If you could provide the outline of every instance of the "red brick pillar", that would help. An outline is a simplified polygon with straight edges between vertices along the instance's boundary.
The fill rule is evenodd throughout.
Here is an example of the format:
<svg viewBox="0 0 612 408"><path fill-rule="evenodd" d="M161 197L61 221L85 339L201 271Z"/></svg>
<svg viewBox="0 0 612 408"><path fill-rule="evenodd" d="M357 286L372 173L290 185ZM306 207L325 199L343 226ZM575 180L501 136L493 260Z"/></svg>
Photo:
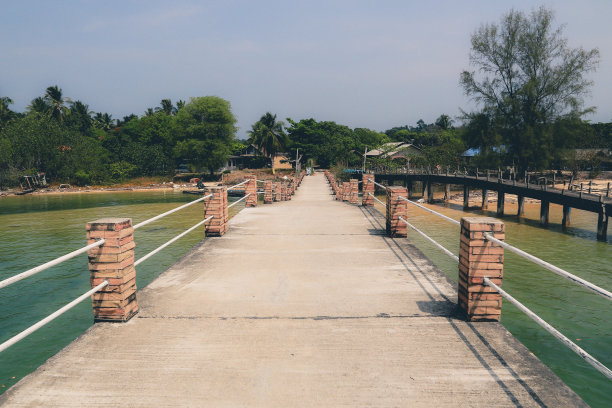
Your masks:
<svg viewBox="0 0 612 408"><path fill-rule="evenodd" d="M357 179L352 179L350 180L349 191L349 203L353 204L357 204L358 202L358 196L359 188L358 183L359 183Z"/></svg>
<svg viewBox="0 0 612 408"><path fill-rule="evenodd" d="M247 175L246 177L249 181L245 185L245 195L252 194L245 199L245 207L253 207L257 206L257 181L255 175Z"/></svg>
<svg viewBox="0 0 612 408"><path fill-rule="evenodd" d="M503 241L505 237L504 223L494 218L484 217L463 217L461 223L459 266L458 299L459 307L466 315L468 321L477 321L490 320L499 321L501 316L502 296L492 288L484 284L483 278L487 277L498 286L502 286L504 249L498 245L484 239L484 233L489 233L498 239Z"/></svg>
<svg viewBox="0 0 612 408"><path fill-rule="evenodd" d="M264 204L270 204L272 203L274 199L273 192L273 185L272 181L268 180L267 180L263 182L264 188Z"/></svg>
<svg viewBox="0 0 612 408"><path fill-rule="evenodd" d="M128 218L105 218L86 224L88 245L94 243L101 238L105 238L105 243L101 246L88 250L90 281L92 288L107 280L109 284L91 296L95 321L126 322L138 312L138 306L136 298L136 274L134 264L134 244L132 221Z"/></svg>
<svg viewBox="0 0 612 408"><path fill-rule="evenodd" d="M274 197L274 201L282 201L282 186L280 182L274 182L273 187Z"/></svg>
<svg viewBox="0 0 612 408"><path fill-rule="evenodd" d="M288 188L287 183L283 182L281 182L281 200L283 201L287 201L288 199Z"/></svg>
<svg viewBox="0 0 612 408"><path fill-rule="evenodd" d="M206 192L207 194L212 193L214 196L204 201L204 217L214 216L213 218L205 224L206 236L223 236L228 230L228 202L227 189L224 185L220 187L209 187Z"/></svg>
<svg viewBox="0 0 612 408"><path fill-rule="evenodd" d="M342 185L342 201L347 201L349 200L350 192L350 182L343 182Z"/></svg>
<svg viewBox="0 0 612 408"><path fill-rule="evenodd" d="M400 216L406 220L407 214L407 202L398 198L401 196L406 198L407 194L407 189L403 187L387 187L386 210L386 230L388 235L392 237L407 237L407 225L399 219Z"/></svg>
<svg viewBox="0 0 612 408"><path fill-rule="evenodd" d="M336 196L336 200L341 201L342 199L342 187L341 183L336 180L334 184L334 191Z"/></svg>
<svg viewBox="0 0 612 408"><path fill-rule="evenodd" d="M374 198L370 194L374 194L375 190L374 179L374 175L370 174L362 174L362 193L363 191L362 204L364 206L374 206Z"/></svg>

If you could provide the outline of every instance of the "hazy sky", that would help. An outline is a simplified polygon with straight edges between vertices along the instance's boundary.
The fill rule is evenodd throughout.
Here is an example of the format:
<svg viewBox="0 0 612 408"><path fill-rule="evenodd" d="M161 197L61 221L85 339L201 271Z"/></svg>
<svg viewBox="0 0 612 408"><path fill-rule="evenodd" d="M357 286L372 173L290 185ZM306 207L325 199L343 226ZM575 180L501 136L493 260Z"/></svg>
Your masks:
<svg viewBox="0 0 612 408"><path fill-rule="evenodd" d="M238 119L240 138L265 111L276 113L279 118L330 120L353 127L365 127L381 131L396 126L413 125L421 118L430 124L442 113L457 116L460 108L469 110L471 106L459 85L459 73L467 68L471 34L483 23L499 22L501 16L512 8L528 11L543 4L555 10L557 24L566 23L565 34L571 46L598 47L602 56L598 71L589 76L596 83L586 105L597 107L597 113L586 118L595 121L612 121L612 0L508 1L481 0L445 1L332 1L127 1L52 1L2 0L0 16L0 96L10 96L15 102L13 109L22 112L32 99L43 94L46 87L57 84L68 97L88 103L91 110L111 113L115 119L131 113L142 115L146 108L157 106L162 98L185 99L194 96L216 95L229 100Z"/></svg>

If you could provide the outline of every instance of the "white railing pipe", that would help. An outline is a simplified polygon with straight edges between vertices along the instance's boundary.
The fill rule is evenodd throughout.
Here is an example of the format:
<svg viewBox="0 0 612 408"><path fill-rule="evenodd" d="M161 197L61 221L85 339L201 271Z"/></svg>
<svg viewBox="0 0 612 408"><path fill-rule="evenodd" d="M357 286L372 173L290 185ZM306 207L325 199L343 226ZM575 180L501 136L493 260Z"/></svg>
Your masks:
<svg viewBox="0 0 612 408"><path fill-rule="evenodd" d="M242 197L238 200L229 205L228 204L228 209L232 207L240 202L244 200L252 194L250 193Z"/></svg>
<svg viewBox="0 0 612 408"><path fill-rule="evenodd" d="M104 244L106 240L101 239L96 242L79 249L48 262L11 277L4 280L0 281L0 289L47 269L79 255L86 252L91 249L95 248Z"/></svg>
<svg viewBox="0 0 612 408"><path fill-rule="evenodd" d="M552 335L568 347L610 380L612 380L612 370L609 369L600 362L561 333L533 312L494 283L487 277L484 278L484 283L498 291L501 295L513 304Z"/></svg>
<svg viewBox="0 0 612 408"><path fill-rule="evenodd" d="M101 289L109 284L106 280L90 290L43 319L6 341L0 344L0 352L1 352L39 329L45 325L69 310Z"/></svg>
<svg viewBox="0 0 612 408"><path fill-rule="evenodd" d="M457 225L460 225L460 222L442 214L428 208L412 201L402 196L398 196L398 198L403 200L409 203L425 210L442 218L448 221Z"/></svg>
<svg viewBox="0 0 612 408"><path fill-rule="evenodd" d="M377 198L374 194L370 193L367 193L375 199L373 200L375 200L381 204L381 205L386 206L386 203Z"/></svg>
<svg viewBox="0 0 612 408"><path fill-rule="evenodd" d="M213 194L209 194L205 196L178 207L156 216L142 222L133 226L134 229L137 229L152 222L162 218L168 215L178 211L192 205L196 203L207 199L213 197Z"/></svg>
<svg viewBox="0 0 612 408"><path fill-rule="evenodd" d="M457 262L459 262L459 257L451 252L451 251L447 249L430 237L424 233L400 216L399 219L405 223L408 226L418 233L437 247L441 250L446 254Z"/></svg>

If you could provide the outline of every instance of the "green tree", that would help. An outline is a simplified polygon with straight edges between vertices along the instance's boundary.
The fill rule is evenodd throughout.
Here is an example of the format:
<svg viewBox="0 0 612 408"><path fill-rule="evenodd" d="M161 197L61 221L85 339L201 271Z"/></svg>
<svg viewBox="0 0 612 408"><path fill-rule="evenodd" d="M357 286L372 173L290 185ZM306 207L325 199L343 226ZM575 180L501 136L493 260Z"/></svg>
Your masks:
<svg viewBox="0 0 612 408"><path fill-rule="evenodd" d="M106 113L96 112L93 118L93 124L96 128L108 131L114 128L115 123L110 114Z"/></svg>
<svg viewBox="0 0 612 408"><path fill-rule="evenodd" d="M5 125L12 119L17 115L12 111L9 107L13 102L12 98L6 97L0 97L0 132Z"/></svg>
<svg viewBox="0 0 612 408"><path fill-rule="evenodd" d="M472 35L470 62L478 71L462 71L460 81L467 95L494 114L495 122L506 146L515 160L524 168L530 166L543 167L549 163L550 157L547 148L551 138L551 127L555 121L568 115L581 116L590 110L583 109L585 96L593 83L584 76L595 69L599 58L598 49L569 48L562 28L553 27L553 11L541 7L528 15L514 10L503 16L500 23L483 25Z"/></svg>
<svg viewBox="0 0 612 408"><path fill-rule="evenodd" d="M66 119L66 124L70 127L79 131L84 134L88 134L93 124L90 110L88 105L78 100L70 103L70 109Z"/></svg>
<svg viewBox="0 0 612 408"><path fill-rule="evenodd" d="M31 101L27 108L28 112L36 113L44 115L46 115L50 114L50 108L43 97L37 97Z"/></svg>
<svg viewBox="0 0 612 408"><path fill-rule="evenodd" d="M155 112L158 113L163 113L167 115L174 115L177 113L178 109L174 107L170 99L162 99L160 103L160 106L155 108Z"/></svg>
<svg viewBox="0 0 612 408"><path fill-rule="evenodd" d="M230 153L236 130L235 124L236 120L231 110L231 106L229 102L221 98L213 96L192 98L177 114L177 122L181 137L174 149L175 157L180 160L188 160L194 165L206 168L212 173L224 165Z"/></svg>
<svg viewBox="0 0 612 408"><path fill-rule="evenodd" d="M43 98L45 102L49 107L50 116L59 122L63 122L64 119L68 111L68 106L65 104L71 102L70 98L64 97L61 89L56 85L47 88L45 94Z"/></svg>
<svg viewBox="0 0 612 408"><path fill-rule="evenodd" d="M284 127L284 123L281 121L276 121L276 115L272 115L270 112L266 112L256 123L252 125L252 129L248 133L250 138L249 141L262 151L265 156L270 157L274 154L279 152L283 152L288 145L289 141L283 127Z"/></svg>

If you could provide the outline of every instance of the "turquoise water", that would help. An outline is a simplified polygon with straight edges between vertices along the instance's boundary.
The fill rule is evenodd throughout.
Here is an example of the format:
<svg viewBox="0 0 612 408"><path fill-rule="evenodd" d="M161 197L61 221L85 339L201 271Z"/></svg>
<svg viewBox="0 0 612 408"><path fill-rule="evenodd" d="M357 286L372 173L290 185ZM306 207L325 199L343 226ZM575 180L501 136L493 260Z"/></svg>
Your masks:
<svg viewBox="0 0 612 408"><path fill-rule="evenodd" d="M134 224L198 198L169 190L156 192L124 192L114 193L14 196L0 199L0 280L24 271L86 245L85 226L87 222L106 217L130 217ZM0 343L5 341L90 289L87 258L84 254L0 290ZM91 301L85 300L68 312L0 354L0 394L55 354L93 324ZM203 208L200 202L138 229L135 233L137 259L203 219ZM138 289L145 286L204 238L203 226L187 235L139 265L137 276ZM231 209L236 212L243 207L242 202Z"/></svg>
<svg viewBox="0 0 612 408"><path fill-rule="evenodd" d="M505 254L503 287L506 291L606 366L612 369L612 302L518 256L506 250ZM515 217L517 205L506 201L505 208L506 242L520 248L608 290L612 290L612 244L596 241L597 214L573 209L571 215L571 226L566 233L561 230L562 208L556 205L550 206L550 228L539 227L539 205L526 203L524 219ZM503 301L502 314L502 324L592 407L612 407L612 382L601 374L507 301ZM454 253L459 253L459 227L417 207L408 204L408 218L412 224ZM458 274L456 262L415 232L409 228L407 237L456 283ZM461 206L445 204L426 205L434 210L457 220L464 216L495 216L495 204L489 203L489 211L471 210L465 213Z"/></svg>

